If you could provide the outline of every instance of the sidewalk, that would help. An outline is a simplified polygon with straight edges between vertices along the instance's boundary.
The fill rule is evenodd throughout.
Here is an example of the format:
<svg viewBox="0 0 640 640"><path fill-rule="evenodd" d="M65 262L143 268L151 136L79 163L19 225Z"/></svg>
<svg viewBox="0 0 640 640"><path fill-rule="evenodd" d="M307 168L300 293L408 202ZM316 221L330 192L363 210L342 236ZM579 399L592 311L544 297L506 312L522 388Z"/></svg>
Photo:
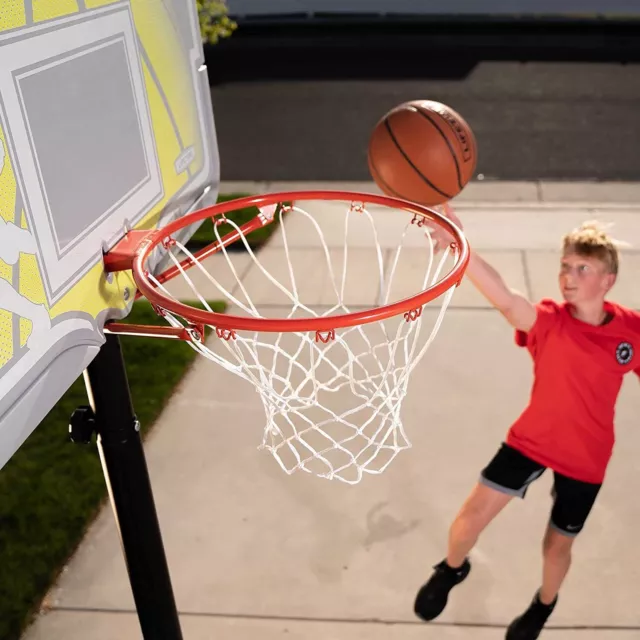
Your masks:
<svg viewBox="0 0 640 640"><path fill-rule="evenodd" d="M414 373L404 409L405 428L414 448L401 454L383 475L366 478L354 487L301 474L286 476L267 452L258 451L264 418L260 399L248 384L201 358L183 381L146 442L147 457L185 640L366 639L500 640L508 623L527 606L540 580L541 537L549 515L551 475L546 474L530 490L525 501L513 503L485 533L472 556L473 572L455 592L446 611L435 625L419 623L412 612L414 594L443 555L449 523L510 424L527 401L532 370L527 354L513 346L513 336L500 316L465 282L456 292L438 337ZM636 274L640 272L640 184L479 183L471 184L456 202L471 243L515 285L536 298L555 294L558 247L562 233L590 217L615 223L613 234L634 246L625 250L621 276L612 296L621 303L640 308ZM617 409L618 444L609 475L587 527L576 546L573 566L556 612L542 638L576 640L624 640L640 637L640 613L636 604L640 580L640 552L634 537L640 522L640 504L631 490L639 483L637 412L640 402L636 380L626 380ZM91 528L78 551L47 598L43 612L23 640L132 640L141 638L113 515L106 507ZM371 183L264 184L224 183L220 190L254 192L312 188L375 190ZM311 264L316 250L304 236L291 241ZM278 255L281 239L276 235L260 255L264 262ZM365 274L368 265L353 265ZM365 281L358 295L367 295Z"/></svg>

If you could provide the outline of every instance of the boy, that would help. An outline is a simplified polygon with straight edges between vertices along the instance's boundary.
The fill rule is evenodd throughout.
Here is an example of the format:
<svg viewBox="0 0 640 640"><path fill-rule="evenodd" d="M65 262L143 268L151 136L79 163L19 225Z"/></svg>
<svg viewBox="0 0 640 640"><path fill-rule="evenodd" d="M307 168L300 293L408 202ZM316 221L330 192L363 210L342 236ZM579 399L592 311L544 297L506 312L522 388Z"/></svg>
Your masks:
<svg viewBox="0 0 640 640"><path fill-rule="evenodd" d="M559 303L546 299L534 304L508 287L493 268L472 251L466 275L483 295L500 311L515 330L517 344L528 349L534 364L534 381L529 404L509 430L505 441L486 467L450 527L447 555L437 566L429 580L418 592L414 607L416 615L427 621L435 619L445 608L450 590L466 578L471 568L468 555L481 533L514 497L524 498L528 487L548 468L554 473L553 505L543 544L543 580L528 609L511 623L506 634L506 640L526 640L538 638L557 601L560 588L570 566L572 543L585 524L602 484L614 443L614 406L625 374L631 370L640 375L640 314L604 299L616 280L619 263L618 251L612 239L595 223L586 223L564 237L558 284L565 302ZM432 231L437 250L451 241L446 231L439 228ZM462 229L460 221L448 207L445 214Z"/></svg>

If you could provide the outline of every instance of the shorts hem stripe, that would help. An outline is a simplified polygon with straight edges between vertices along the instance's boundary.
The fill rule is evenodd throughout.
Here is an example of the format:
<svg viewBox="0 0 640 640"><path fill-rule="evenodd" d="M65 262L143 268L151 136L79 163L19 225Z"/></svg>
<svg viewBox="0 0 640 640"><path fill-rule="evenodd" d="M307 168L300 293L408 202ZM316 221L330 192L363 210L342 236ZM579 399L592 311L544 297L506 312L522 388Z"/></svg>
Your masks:
<svg viewBox="0 0 640 640"><path fill-rule="evenodd" d="M486 486L499 492L505 494L515 497L521 498L524 496L525 488L521 489L511 489L503 486L492 481L481 475L480 478L480 482Z"/></svg>
<svg viewBox="0 0 640 640"><path fill-rule="evenodd" d="M557 525L551 520L549 522L549 527L565 537L574 538L579 534L581 529L575 532L571 532L561 528Z"/></svg>

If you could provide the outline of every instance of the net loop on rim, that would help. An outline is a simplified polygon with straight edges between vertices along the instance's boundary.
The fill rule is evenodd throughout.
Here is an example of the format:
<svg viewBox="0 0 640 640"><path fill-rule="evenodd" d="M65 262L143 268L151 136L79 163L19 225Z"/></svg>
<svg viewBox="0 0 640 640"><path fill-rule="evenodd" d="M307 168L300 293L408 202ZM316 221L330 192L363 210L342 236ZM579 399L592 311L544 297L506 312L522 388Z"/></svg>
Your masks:
<svg viewBox="0 0 640 640"><path fill-rule="evenodd" d="M215 221L212 240L221 248L214 257L200 260L178 240L169 254L177 277L166 283L150 273L147 284L165 301L158 305L166 322L177 328L200 326L189 314L181 314L180 300L198 299L215 333L205 341L197 330L189 344L197 352L253 385L262 401L266 419L260 447L269 451L287 474L300 470L355 485L366 474L382 473L400 452L412 446L403 427L401 412L411 375L434 340L469 256L466 242L453 242L437 257L428 219L416 213L411 217L388 211L394 200L385 198L383 205L369 203L366 197L326 202L301 198L284 208L269 204L259 213L266 220L277 214L280 223L276 236L257 255L238 224L230 217L223 219L244 245L245 252L230 251ZM220 325L208 301L221 296L230 304L231 317L258 320L250 329ZM437 300L416 305L404 296L423 292L446 284ZM344 326L343 320L362 307L368 309L365 320ZM260 322L279 316L283 329L260 331ZM403 300L403 311L376 317L397 298ZM305 330L290 330L287 321L304 320ZM185 257L194 262L191 270L182 266ZM299 246L303 226L304 248Z"/></svg>

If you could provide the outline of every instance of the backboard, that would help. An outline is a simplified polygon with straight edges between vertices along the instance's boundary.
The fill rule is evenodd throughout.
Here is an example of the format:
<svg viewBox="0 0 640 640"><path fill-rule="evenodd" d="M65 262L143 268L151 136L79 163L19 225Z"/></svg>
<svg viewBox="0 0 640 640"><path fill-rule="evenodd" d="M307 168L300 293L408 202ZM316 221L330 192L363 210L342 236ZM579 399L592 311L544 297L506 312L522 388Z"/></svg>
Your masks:
<svg viewBox="0 0 640 640"><path fill-rule="evenodd" d="M195 2L190 0L16 0L0 9L0 469L8 460L100 350L104 340L102 329L107 319L122 318L128 314L137 290L128 272L104 274L102 253L110 248L130 229L155 229L188 212L214 203L218 196L219 166L217 143ZM151 267L160 268L164 258L157 253ZM182 242L195 230L186 228Z"/></svg>

